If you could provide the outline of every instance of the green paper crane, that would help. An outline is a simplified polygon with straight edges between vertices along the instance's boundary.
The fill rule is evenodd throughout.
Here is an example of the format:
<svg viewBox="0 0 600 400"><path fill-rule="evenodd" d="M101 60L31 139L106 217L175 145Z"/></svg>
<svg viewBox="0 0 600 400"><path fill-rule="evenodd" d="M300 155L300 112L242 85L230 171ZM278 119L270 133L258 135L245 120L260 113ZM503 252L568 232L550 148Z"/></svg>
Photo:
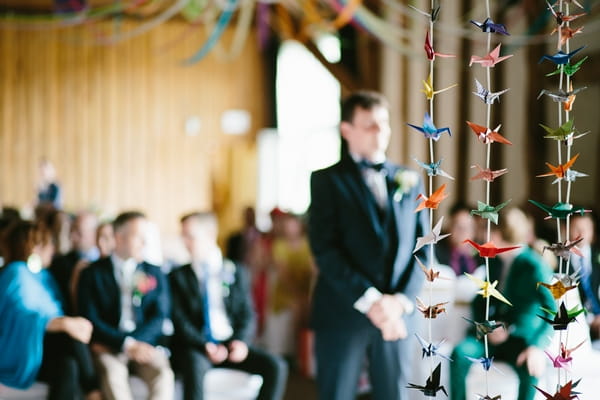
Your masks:
<svg viewBox="0 0 600 400"><path fill-rule="evenodd" d="M494 207L480 201L477 201L478 209L476 210L471 210L471 215L477 215L483 218L487 219L491 221L497 225L498 223L498 212L508 204L511 200L511 199L498 205Z"/></svg>
<svg viewBox="0 0 600 400"><path fill-rule="evenodd" d="M555 204L551 207L542 203L530 199L528 201L541 209L549 215L545 219L555 218L560 219L565 219L569 216L573 214L579 213L581 216L585 213L591 212L591 210L588 210L583 207L576 207L568 203L564 203L560 202Z"/></svg>
<svg viewBox="0 0 600 400"><path fill-rule="evenodd" d="M554 71L545 75L548 77L560 74L562 69L562 73L563 72L570 77L574 75L580 68L583 63L584 62L585 62L588 57L589 56L585 56L584 58L579 61L575 64L570 65L572 64L568 63L561 66L559 65L557 69Z"/></svg>

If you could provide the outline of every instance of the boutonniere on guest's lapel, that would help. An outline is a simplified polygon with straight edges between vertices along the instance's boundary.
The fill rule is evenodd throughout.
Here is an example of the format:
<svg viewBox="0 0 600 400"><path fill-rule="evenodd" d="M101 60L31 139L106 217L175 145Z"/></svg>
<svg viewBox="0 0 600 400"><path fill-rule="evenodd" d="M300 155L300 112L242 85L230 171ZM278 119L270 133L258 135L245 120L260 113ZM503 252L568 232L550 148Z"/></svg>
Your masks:
<svg viewBox="0 0 600 400"><path fill-rule="evenodd" d="M136 272L133 279L132 304L138 307L141 305L142 298L149 292L153 290L157 287L157 280L153 275L149 275L142 272Z"/></svg>
<svg viewBox="0 0 600 400"><path fill-rule="evenodd" d="M403 196L411 191L418 183L419 177L415 171L404 169L397 172L394 177L394 182L398 185L394 194L394 200L398 202L402 200Z"/></svg>
<svg viewBox="0 0 600 400"><path fill-rule="evenodd" d="M232 261L228 260L224 260L223 263L222 276L222 280L221 278L222 283L223 297L228 297L230 293L230 287L235 281L235 274L236 266Z"/></svg>

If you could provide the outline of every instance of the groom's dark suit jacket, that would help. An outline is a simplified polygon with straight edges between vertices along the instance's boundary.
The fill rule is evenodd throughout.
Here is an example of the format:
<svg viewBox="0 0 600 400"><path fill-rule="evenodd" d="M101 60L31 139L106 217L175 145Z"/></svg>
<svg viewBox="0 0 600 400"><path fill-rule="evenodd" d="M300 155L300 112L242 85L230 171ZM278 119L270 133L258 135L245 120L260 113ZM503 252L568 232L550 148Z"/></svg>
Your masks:
<svg viewBox="0 0 600 400"><path fill-rule="evenodd" d="M89 319L94 327L92 341L108 346L116 352L121 351L124 340L128 335L140 341L155 345L163 338L163 323L169 316L170 304L166 280L159 267L143 262L137 266L136 273L143 273L156 279L156 287L143 295L140 304L133 307L136 329L132 332L126 332L119 329L119 323L121 316L121 292L116 280L112 261L110 257L105 257L93 263L82 271L78 287L78 308L81 315Z"/></svg>
<svg viewBox="0 0 600 400"><path fill-rule="evenodd" d="M420 290L425 276L416 264L412 253L417 239L428 231L428 210L414 213L419 201L415 198L424 190L421 180L399 199L393 197L398 185L395 178L397 173L405 169L388 162L384 164L388 194L388 206L384 214L380 211L373 195L365 183L359 167L347 153L337 164L313 173L311 179L312 202L309 212L309 238L319 271L317 283L314 291L312 321L314 328L337 328L345 329L362 326L369 323L366 317L353 308L353 304L371 285L383 293L404 293L412 302ZM427 265L429 246L425 246L415 254Z"/></svg>

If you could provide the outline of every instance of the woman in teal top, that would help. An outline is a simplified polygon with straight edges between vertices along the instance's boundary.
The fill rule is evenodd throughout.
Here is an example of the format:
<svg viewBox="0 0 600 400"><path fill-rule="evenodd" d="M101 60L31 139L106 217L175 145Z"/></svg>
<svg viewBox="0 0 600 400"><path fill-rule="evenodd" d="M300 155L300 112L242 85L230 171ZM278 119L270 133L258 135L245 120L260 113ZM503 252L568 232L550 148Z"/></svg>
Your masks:
<svg viewBox="0 0 600 400"><path fill-rule="evenodd" d="M92 324L84 318L64 316L62 302L57 285L50 273L43 267L48 265L54 251L49 232L41 227L27 221L17 221L5 230L1 243L5 264L0 270L0 348L2 352L0 359L0 383L19 389L29 388L37 379L49 383L49 399L80 399L84 394L87 400L100 398L97 381L87 346L91 336Z"/></svg>
<svg viewBox="0 0 600 400"><path fill-rule="evenodd" d="M491 297L490 302L490 320L503 323L505 328L498 328L488 335L490 357L507 362L514 368L519 378L518 400L533 400L536 393L534 386L545 367L547 358L542 351L549 343L549 337L552 333L552 327L537 316L546 314L539 307L552 309L554 304L553 298L549 291L542 288L537 290L537 282L547 282L551 279L552 271L539 254L526 245L533 227L524 213L514 207L501 216L499 228L493 227L492 240L497 247L516 245L523 245L519 249L504 253L490 260L490 281L498 280L498 289L511 302L512 307ZM482 368L467 357L478 359L485 356L483 339L472 329L464 340L455 347L450 365L451 385L451 400L466 400L466 378L470 367ZM481 322L485 319L485 299L478 294L471 305L472 319ZM502 388L491 388L492 396L501 395Z"/></svg>

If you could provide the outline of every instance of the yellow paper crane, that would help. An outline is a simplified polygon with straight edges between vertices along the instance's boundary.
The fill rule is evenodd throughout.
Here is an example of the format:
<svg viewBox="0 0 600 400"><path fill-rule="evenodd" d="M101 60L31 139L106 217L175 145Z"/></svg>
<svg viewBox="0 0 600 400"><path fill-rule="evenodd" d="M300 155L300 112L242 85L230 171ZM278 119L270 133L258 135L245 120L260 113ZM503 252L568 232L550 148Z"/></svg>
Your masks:
<svg viewBox="0 0 600 400"><path fill-rule="evenodd" d="M496 298L501 301L511 306L513 305L496 289L498 282L497 280L492 283L488 281L484 281L472 275L465 273L466 276L473 281L482 289L477 293L482 295L485 299L491 296Z"/></svg>
<svg viewBox="0 0 600 400"><path fill-rule="evenodd" d="M424 89L420 90L426 95L427 100L432 100L434 96L435 95L441 93L450 89L459 85L457 83L440 90L436 91L434 91L431 73L426 80L422 81L424 86Z"/></svg>
<svg viewBox="0 0 600 400"><path fill-rule="evenodd" d="M555 299L559 299L568 291L577 287L577 285L565 286L563 282L559 280L553 284L547 284L543 282L539 282L537 283L537 287L542 286L547 288L552 294L554 298Z"/></svg>

